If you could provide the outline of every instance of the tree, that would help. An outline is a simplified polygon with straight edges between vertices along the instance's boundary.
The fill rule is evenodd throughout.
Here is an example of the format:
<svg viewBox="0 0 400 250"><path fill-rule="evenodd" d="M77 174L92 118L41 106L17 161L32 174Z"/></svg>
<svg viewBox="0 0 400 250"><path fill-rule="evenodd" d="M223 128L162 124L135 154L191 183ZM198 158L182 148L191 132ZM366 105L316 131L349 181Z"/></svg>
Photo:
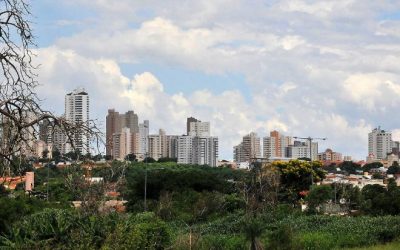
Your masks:
<svg viewBox="0 0 400 250"><path fill-rule="evenodd" d="M46 149L44 150L43 150L42 154L42 158L45 159L47 159L49 155L49 151Z"/></svg>
<svg viewBox="0 0 400 250"><path fill-rule="evenodd" d="M325 176L326 172L322 168L322 163L318 161L309 162L296 160L294 160L287 162L275 162L271 165L275 167L280 170L281 180L281 185L283 193L283 198L291 202L296 202L299 198L299 194L301 191L308 190L312 184L321 181Z"/></svg>
<svg viewBox="0 0 400 250"><path fill-rule="evenodd" d="M154 158L150 157L146 157L143 161L143 162L148 163L155 163L156 161Z"/></svg>
<svg viewBox="0 0 400 250"><path fill-rule="evenodd" d="M161 162L159 163L164 162L177 162L177 158L162 157L160 158L159 158L157 162Z"/></svg>
<svg viewBox="0 0 400 250"><path fill-rule="evenodd" d="M365 186L362 190L362 200L361 210L365 213L373 215L383 215L388 213L388 208L390 208L391 204L391 198L388 196L386 188L380 185L376 184L372 185L369 185Z"/></svg>
<svg viewBox="0 0 400 250"><path fill-rule="evenodd" d="M372 169L374 169L378 168L383 167L383 164L379 162L371 162L373 163L368 163L363 166L362 169L364 172L368 172Z"/></svg>
<svg viewBox="0 0 400 250"><path fill-rule="evenodd" d="M132 153L131 153L127 155L126 154L125 160L132 161L130 162L135 161L136 161L136 155Z"/></svg>
<svg viewBox="0 0 400 250"><path fill-rule="evenodd" d="M341 170L349 174L356 174L357 172L357 170L362 170L361 166L358 164L351 161L345 161L338 165Z"/></svg>
<svg viewBox="0 0 400 250"><path fill-rule="evenodd" d="M59 150L56 148L52 151L52 157L56 162L57 163L59 162L61 158L61 154Z"/></svg>
<svg viewBox="0 0 400 250"><path fill-rule="evenodd" d="M399 174L400 172L400 167L398 162L396 161L392 164L393 165L389 167L387 171L387 174Z"/></svg>
<svg viewBox="0 0 400 250"><path fill-rule="evenodd" d="M127 220L117 225L115 232L108 237L105 242L105 249L167 249L171 244L171 230L167 224L159 219L152 213L147 212L128 217Z"/></svg>
<svg viewBox="0 0 400 250"><path fill-rule="evenodd" d="M72 123L45 110L41 107L41 103L36 91L37 84L35 71L37 67L33 63L34 54L32 48L35 48L34 37L30 24L30 7L25 0L0 0L0 41L1 45L0 56L0 71L2 76L0 82L0 175L14 174L20 166L11 164L16 156L27 155L31 150L32 140L36 139L37 133L36 126L42 121L50 121L54 124L53 128L59 128L66 136L74 148L73 138L75 134L85 132L99 143L101 140L101 134L92 121L88 126L86 122L76 123Z"/></svg>
<svg viewBox="0 0 400 250"><path fill-rule="evenodd" d="M253 250L259 250L263 249L263 248L259 239L259 238L262 234L264 230L263 225L260 219L258 218L252 218L252 217L247 219L243 229L247 239L250 241L250 249Z"/></svg>
<svg viewBox="0 0 400 250"><path fill-rule="evenodd" d="M278 194L280 186L281 178L280 173L278 168L272 165L259 163L255 162L251 169L249 178L245 177L245 181L239 182L239 189L246 205L246 213L255 216L260 213L267 208L276 206L278 201Z"/></svg>
<svg viewBox="0 0 400 250"><path fill-rule="evenodd" d="M315 212L319 209L317 208L327 201L331 199L333 195L333 191L331 187L326 185L316 186L314 185L306 197L306 201L308 202L308 210L311 212Z"/></svg>

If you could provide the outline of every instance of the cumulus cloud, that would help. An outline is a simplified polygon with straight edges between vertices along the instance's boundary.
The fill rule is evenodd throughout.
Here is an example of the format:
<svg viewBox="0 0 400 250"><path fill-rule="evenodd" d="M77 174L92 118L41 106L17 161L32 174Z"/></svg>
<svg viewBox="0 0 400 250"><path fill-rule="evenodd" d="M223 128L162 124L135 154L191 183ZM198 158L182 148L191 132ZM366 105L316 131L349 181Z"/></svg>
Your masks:
<svg viewBox="0 0 400 250"><path fill-rule="evenodd" d="M255 1L250 4L246 1L237 0L199 1L188 2L176 1L139 1L121 0L117 3L101 0L71 1L63 3L78 8L85 8L95 12L90 27L81 29L73 34L58 38L54 46L39 49L41 65L40 78L42 85L41 92L49 104L61 101L65 92L76 86L82 85L93 91L93 102L98 108L100 118L109 106L120 110L135 109L143 119L150 119L153 128L163 126L171 133L184 133L184 120L188 115L211 121L213 133L220 136L225 159L231 157L231 148L246 132L255 131L264 136L273 128L292 135L328 137L327 145L335 150L361 158L367 153L366 137L369 129L379 124L386 129L395 129L399 126L393 116L399 104L400 83L399 39L399 22L385 16L400 8L396 1L357 1L353 0L323 1L290 0L276 1ZM188 93L182 85L182 91L170 92L152 71L151 65L162 67L173 67L176 73L189 70L209 76L238 74L245 79L245 87L228 87L218 92L213 89L199 88ZM150 65L148 69L137 72L132 76L126 76L120 71L122 65ZM57 23L72 25L65 17ZM251 94L245 97L243 88Z"/></svg>

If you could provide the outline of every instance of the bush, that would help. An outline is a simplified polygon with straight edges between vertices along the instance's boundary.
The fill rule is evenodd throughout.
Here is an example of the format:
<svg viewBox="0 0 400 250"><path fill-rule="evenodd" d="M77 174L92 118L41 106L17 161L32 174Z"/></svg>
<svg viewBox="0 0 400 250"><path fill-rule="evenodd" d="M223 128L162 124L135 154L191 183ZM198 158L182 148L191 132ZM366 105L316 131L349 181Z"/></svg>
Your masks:
<svg viewBox="0 0 400 250"><path fill-rule="evenodd" d="M197 249L206 250L218 250L220 249L229 250L246 249L247 247L246 241L244 237L235 235L207 235L202 237L201 237L197 245Z"/></svg>
<svg viewBox="0 0 400 250"><path fill-rule="evenodd" d="M294 233L292 228L288 225L282 225L276 229L267 233L268 241L268 249L287 250L292 249L292 244L294 236Z"/></svg>
<svg viewBox="0 0 400 250"><path fill-rule="evenodd" d="M148 213L142 213L135 216L130 216L126 221L119 224L114 234L110 235L107 239L105 244L104 249L163 249L169 247L171 244L171 231L167 224L159 219L152 213L146 212Z"/></svg>
<svg viewBox="0 0 400 250"><path fill-rule="evenodd" d="M295 238L294 243L294 248L297 249L320 250L331 249L335 247L336 246L335 239L330 234L321 232L308 232L310 233L305 233L300 235Z"/></svg>

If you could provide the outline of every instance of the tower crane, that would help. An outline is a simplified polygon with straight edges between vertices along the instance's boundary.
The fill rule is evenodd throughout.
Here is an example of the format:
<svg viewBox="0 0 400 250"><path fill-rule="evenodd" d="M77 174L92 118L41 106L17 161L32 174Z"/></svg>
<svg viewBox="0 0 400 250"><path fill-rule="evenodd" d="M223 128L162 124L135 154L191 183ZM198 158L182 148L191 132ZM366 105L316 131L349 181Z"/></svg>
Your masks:
<svg viewBox="0 0 400 250"><path fill-rule="evenodd" d="M298 137L296 136L292 138L296 139L307 140L309 143L309 147L310 161L314 160L312 158L312 141L317 140L327 140L327 138L309 137L311 136L307 137Z"/></svg>

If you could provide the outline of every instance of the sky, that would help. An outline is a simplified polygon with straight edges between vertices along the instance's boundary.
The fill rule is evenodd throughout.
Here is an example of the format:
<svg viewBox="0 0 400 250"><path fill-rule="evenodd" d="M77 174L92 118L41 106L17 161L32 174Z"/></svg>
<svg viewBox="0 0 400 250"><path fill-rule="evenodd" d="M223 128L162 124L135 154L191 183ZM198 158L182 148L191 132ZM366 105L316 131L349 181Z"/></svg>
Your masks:
<svg viewBox="0 0 400 250"><path fill-rule="evenodd" d="M186 118L192 116L211 123L211 134L219 137L220 159L232 159L232 147L240 142L243 136L253 131L263 138L273 129L287 135L303 137L328 137L326 141L319 143L319 152L329 148L359 160L366 158L368 133L377 126L393 132L394 139L400 139L399 107L400 99L400 1L350 0L323 1L299 0L271 0L267 1L249 0L167 0L163 1L145 0L30 0L32 13L31 20L37 44L35 61L38 65L39 94L44 107L59 114L63 114L65 94L78 87L84 87L89 92L91 115L104 128L107 111L110 107L122 112L134 109L140 120L150 119L150 132L155 133L162 127L169 134L185 134Z"/></svg>

